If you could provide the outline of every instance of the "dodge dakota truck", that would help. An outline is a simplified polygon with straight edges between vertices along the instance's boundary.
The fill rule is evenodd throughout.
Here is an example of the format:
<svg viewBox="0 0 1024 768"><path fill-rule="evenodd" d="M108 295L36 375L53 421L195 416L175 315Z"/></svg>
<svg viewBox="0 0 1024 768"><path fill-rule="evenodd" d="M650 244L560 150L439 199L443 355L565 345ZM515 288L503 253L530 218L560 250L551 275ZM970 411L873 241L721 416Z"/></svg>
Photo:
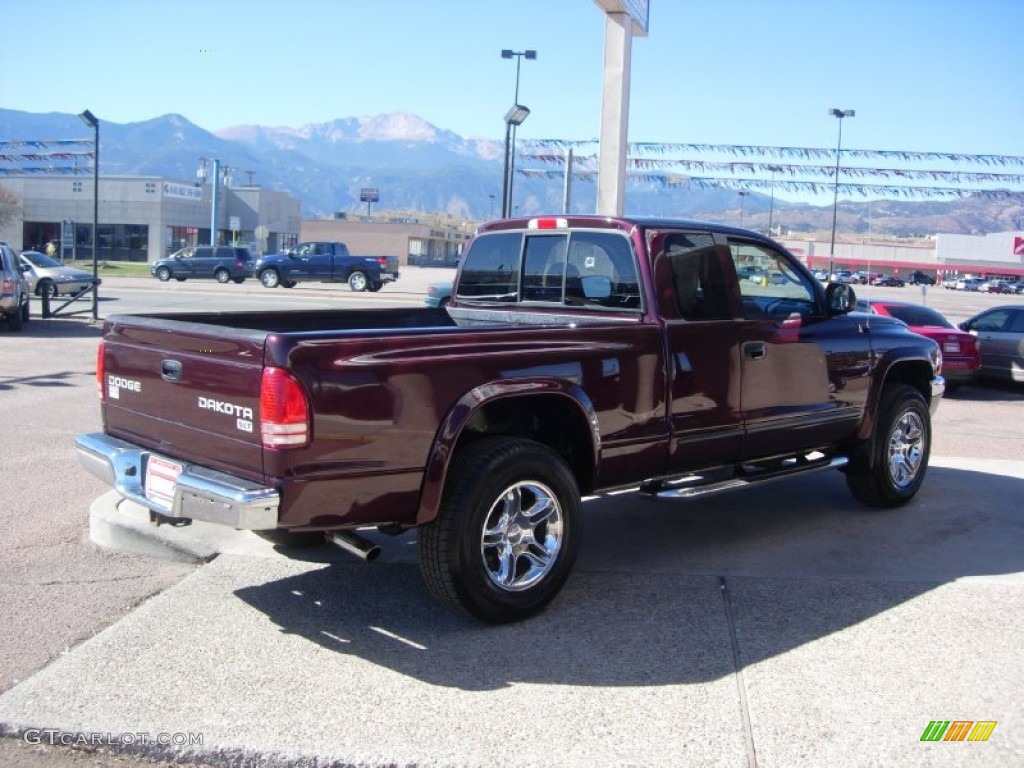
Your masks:
<svg viewBox="0 0 1024 768"><path fill-rule="evenodd" d="M490 624L520 620L543 609L563 587L576 557L585 516L580 498L602 490L632 488L651 497L694 497L828 469L841 469L855 498L872 507L894 507L912 500L925 478L931 443L931 419L944 391L939 347L892 318L857 313L852 285L821 285L795 257L768 238L738 228L681 220L616 217L557 216L495 221L479 227L460 264L451 301L445 308L162 313L108 317L96 361L103 430L76 438L82 465L148 510L152 521L179 525L198 520L281 535L317 534L369 559L378 551L363 528L398 534L415 529L422 576L434 596ZM751 272L767 276L759 280L737 278Z"/></svg>
<svg viewBox="0 0 1024 768"><path fill-rule="evenodd" d="M385 283L397 280L399 276L398 258L394 256L361 256L351 255L346 245L340 242L315 241L300 243L278 254L269 254L259 259L255 266L255 272L263 286L270 288L281 286L289 288L300 282L347 282L353 291L378 291Z"/></svg>

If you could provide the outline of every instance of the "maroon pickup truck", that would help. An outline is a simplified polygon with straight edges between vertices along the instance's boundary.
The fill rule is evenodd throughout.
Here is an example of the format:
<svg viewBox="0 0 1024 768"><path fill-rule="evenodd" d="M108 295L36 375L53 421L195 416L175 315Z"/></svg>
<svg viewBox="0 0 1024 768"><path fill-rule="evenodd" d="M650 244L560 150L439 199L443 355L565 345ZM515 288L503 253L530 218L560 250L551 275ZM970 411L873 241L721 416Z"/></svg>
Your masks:
<svg viewBox="0 0 1024 768"><path fill-rule="evenodd" d="M523 619L546 607L562 587L576 558L582 522L581 495L630 486L649 496L691 497L831 468L843 470L852 493L867 505L889 507L907 503L922 485L929 457L932 415L944 392L939 348L891 318L856 313L850 285L821 286L798 260L771 240L741 229L683 220L570 216L495 221L479 228L461 262L451 301L447 308L118 315L107 319L96 365L104 432L79 436L77 450L84 466L147 509L155 522L209 521L237 528L294 535L315 532L370 559L375 547L358 529L371 527L395 534L415 528L422 574L433 595L493 624Z"/></svg>

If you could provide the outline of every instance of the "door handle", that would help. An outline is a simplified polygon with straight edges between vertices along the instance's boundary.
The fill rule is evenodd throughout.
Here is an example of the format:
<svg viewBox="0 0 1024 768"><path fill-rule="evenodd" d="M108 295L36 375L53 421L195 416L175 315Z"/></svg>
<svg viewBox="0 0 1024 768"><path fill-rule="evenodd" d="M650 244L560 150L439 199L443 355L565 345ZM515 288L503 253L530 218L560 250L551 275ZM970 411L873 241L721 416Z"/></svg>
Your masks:
<svg viewBox="0 0 1024 768"><path fill-rule="evenodd" d="M743 345L744 353L745 357L751 360L760 360L765 358L767 353L767 345L763 342L748 342Z"/></svg>

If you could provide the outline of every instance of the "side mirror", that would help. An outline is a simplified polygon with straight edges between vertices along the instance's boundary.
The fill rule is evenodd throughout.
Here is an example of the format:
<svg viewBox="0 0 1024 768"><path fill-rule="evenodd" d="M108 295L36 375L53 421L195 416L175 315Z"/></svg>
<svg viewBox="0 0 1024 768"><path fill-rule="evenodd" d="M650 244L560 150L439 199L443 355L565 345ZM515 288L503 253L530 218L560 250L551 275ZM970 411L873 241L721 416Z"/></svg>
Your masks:
<svg viewBox="0 0 1024 768"><path fill-rule="evenodd" d="M826 289L826 301L828 313L832 315L846 314L855 309L857 300L855 292L850 284L834 282L835 283L829 283Z"/></svg>

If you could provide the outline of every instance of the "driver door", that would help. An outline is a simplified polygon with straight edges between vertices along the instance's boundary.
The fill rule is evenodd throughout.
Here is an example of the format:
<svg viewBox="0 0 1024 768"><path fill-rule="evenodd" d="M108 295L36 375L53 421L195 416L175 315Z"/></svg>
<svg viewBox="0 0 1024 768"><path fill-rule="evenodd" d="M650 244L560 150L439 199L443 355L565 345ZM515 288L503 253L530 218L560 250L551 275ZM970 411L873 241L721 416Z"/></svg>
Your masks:
<svg viewBox="0 0 1024 768"><path fill-rule="evenodd" d="M827 445L848 436L860 419L866 401L872 365L869 337L861 332L859 320L846 314L828 315L823 293L809 273L799 267L791 254L758 241L746 241L740 237L719 236L727 243L736 275L749 274L748 278L738 278L742 319L737 326L741 375L740 408L743 414L744 434L741 459L752 459Z"/></svg>

